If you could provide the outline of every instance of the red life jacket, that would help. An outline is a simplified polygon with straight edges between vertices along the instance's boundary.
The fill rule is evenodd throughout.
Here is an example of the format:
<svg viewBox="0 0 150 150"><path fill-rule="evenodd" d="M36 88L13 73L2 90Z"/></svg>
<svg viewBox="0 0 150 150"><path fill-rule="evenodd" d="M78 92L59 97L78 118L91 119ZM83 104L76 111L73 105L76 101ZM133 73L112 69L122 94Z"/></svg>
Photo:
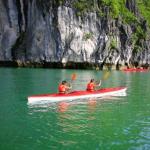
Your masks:
<svg viewBox="0 0 150 150"><path fill-rule="evenodd" d="M62 84L60 84L58 88L59 93L65 93L66 91L66 86Z"/></svg>
<svg viewBox="0 0 150 150"><path fill-rule="evenodd" d="M87 91L94 91L95 89L95 84L92 82L91 82L87 84Z"/></svg>

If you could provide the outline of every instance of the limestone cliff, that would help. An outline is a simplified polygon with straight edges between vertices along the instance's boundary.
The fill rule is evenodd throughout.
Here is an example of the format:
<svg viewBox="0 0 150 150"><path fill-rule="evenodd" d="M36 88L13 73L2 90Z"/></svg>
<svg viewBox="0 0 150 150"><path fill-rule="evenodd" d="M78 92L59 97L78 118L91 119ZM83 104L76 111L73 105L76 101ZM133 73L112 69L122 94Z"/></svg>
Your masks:
<svg viewBox="0 0 150 150"><path fill-rule="evenodd" d="M61 62L65 63L70 62L86 62L102 64L109 64L117 66L128 64L146 65L150 64L150 40L148 24L140 12L136 3L136 0L128 0L124 1L124 8L128 10L136 19L129 22L125 22L121 14L112 18L111 12L111 8L100 0L91 0L92 9L87 8L86 10L79 9L79 2L85 4L84 0L0 0L0 61L15 61L26 64L30 63Z"/></svg>

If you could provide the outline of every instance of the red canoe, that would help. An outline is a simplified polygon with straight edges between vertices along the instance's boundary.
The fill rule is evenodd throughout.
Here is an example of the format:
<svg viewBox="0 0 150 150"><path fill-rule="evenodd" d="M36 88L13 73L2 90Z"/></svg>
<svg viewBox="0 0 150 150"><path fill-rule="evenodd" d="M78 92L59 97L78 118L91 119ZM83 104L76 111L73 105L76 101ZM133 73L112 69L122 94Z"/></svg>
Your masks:
<svg viewBox="0 0 150 150"><path fill-rule="evenodd" d="M129 68L127 69L123 69L124 72L147 72L148 70L149 69L137 68Z"/></svg>
<svg viewBox="0 0 150 150"><path fill-rule="evenodd" d="M36 95L30 96L28 98L28 104L30 104L40 102L57 102L71 100L79 99L94 98L108 96L125 96L126 94L126 92L127 88L125 87L116 87L112 88L103 88L99 90L93 91L95 92L81 91L74 91L70 93L66 94L57 94L59 93L49 94Z"/></svg>

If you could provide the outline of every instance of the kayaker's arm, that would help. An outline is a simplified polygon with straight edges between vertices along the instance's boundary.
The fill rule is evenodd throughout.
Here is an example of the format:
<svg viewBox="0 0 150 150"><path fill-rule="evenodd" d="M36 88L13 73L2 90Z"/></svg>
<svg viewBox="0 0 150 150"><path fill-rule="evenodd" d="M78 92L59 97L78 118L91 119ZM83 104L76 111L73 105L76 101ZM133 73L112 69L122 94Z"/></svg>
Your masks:
<svg viewBox="0 0 150 150"><path fill-rule="evenodd" d="M101 79L99 82L95 84L95 90L98 90L100 88L101 84Z"/></svg>
<svg viewBox="0 0 150 150"><path fill-rule="evenodd" d="M101 81L100 79L98 86L101 86Z"/></svg>
<svg viewBox="0 0 150 150"><path fill-rule="evenodd" d="M101 79L99 82L98 80L95 84L96 88L97 87L101 86Z"/></svg>
<svg viewBox="0 0 150 150"><path fill-rule="evenodd" d="M67 87L69 90L72 89L72 86L69 82L67 86Z"/></svg>
<svg viewBox="0 0 150 150"><path fill-rule="evenodd" d="M72 88L71 84L69 82L68 85L66 87L66 93L69 93Z"/></svg>
<svg viewBox="0 0 150 150"><path fill-rule="evenodd" d="M69 84L68 89L71 90L72 88L71 84L70 86Z"/></svg>

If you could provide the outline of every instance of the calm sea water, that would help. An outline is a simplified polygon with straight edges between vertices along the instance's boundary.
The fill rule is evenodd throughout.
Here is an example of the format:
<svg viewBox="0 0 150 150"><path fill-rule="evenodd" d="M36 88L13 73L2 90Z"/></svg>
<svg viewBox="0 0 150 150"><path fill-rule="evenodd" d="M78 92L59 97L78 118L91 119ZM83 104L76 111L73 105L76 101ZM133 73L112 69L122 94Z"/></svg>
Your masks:
<svg viewBox="0 0 150 150"><path fill-rule="evenodd" d="M90 78L100 79L103 75L103 72L99 71L69 70L45 69L22 69L0 68L0 150L58 150L134 150L150 150L150 72L144 73L127 73L116 71L112 71L108 79L102 82L102 87L128 86L127 97L117 97L113 98L109 97L97 100L92 103L87 100L80 100L67 103L67 107L62 108L60 103L56 104L35 105L31 106L27 105L27 96L35 94L48 93L52 93L57 91L57 86L60 81L65 79L69 81L73 72L77 73L77 78L73 85L73 89L85 89L86 84Z"/></svg>

